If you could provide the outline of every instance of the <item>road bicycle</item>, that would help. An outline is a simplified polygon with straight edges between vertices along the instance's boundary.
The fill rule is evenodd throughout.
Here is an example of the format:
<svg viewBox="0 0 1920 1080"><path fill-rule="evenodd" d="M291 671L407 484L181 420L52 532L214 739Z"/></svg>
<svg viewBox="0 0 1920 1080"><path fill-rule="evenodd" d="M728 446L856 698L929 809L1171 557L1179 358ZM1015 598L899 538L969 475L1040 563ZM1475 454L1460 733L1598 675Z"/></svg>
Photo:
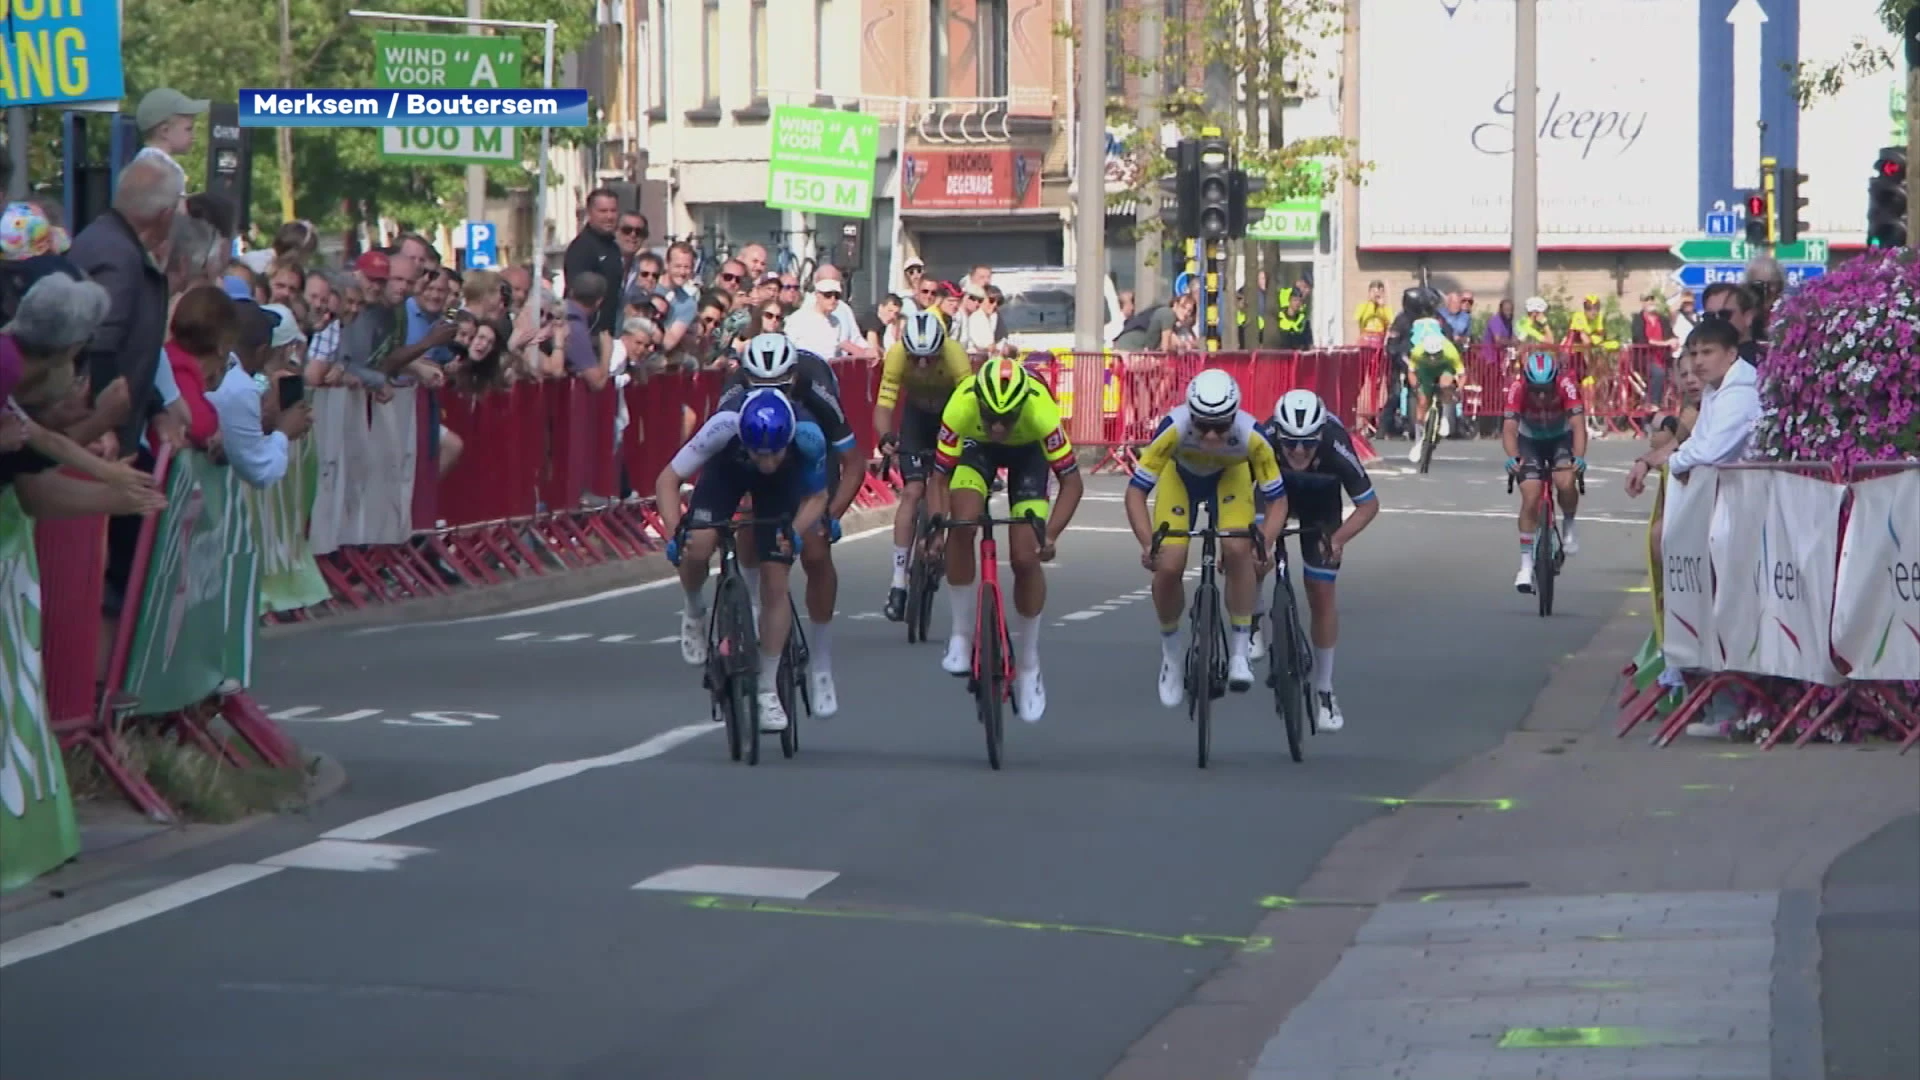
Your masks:
<svg viewBox="0 0 1920 1080"><path fill-rule="evenodd" d="M714 720L725 724L730 759L757 766L760 754L760 717L757 697L760 660L757 622L751 591L737 558L737 531L766 525L788 528L791 517L769 519L734 519L696 524L683 522L679 531L683 536L695 530L717 531L720 570L707 630L707 657L703 673L703 686L711 695ZM789 707L789 723L781 735L782 754L790 758L798 748L797 713ZM785 668L794 648L793 636L800 634L797 616L781 664Z"/></svg>
<svg viewBox="0 0 1920 1080"><path fill-rule="evenodd" d="M781 746L783 757L790 759L795 756L799 747L799 722L803 708L808 718L813 716L813 703L808 682L810 667L810 651L802 627L802 621L796 604L789 593L790 629L776 676L776 695L788 717L788 725L781 733Z"/></svg>
<svg viewBox="0 0 1920 1080"><path fill-rule="evenodd" d="M1542 618L1552 614L1556 579L1563 568L1566 556L1560 525L1555 484L1551 481L1555 471L1552 462L1546 455L1536 454L1532 458L1543 466L1542 497L1540 509L1541 521L1534 544L1533 585L1538 604L1538 613ZM1510 469L1507 479L1507 490L1511 495L1519 478L1518 472ZM1578 492L1585 494L1584 472L1576 471L1575 480Z"/></svg>
<svg viewBox="0 0 1920 1080"><path fill-rule="evenodd" d="M1317 711L1313 698L1311 642L1300 616L1286 555L1285 538L1298 536L1302 545L1308 542L1308 532L1300 527L1289 527L1281 533L1275 549L1274 590L1269 613L1273 625L1268 636L1268 685L1274 690L1276 711L1283 722L1290 756L1295 763L1303 762L1305 734L1317 734ZM1314 532L1313 541L1324 543L1324 539Z"/></svg>
<svg viewBox="0 0 1920 1080"><path fill-rule="evenodd" d="M1258 536L1253 529L1221 530L1216 527L1211 504L1206 502L1207 528L1177 531L1164 523L1155 533L1149 559L1157 560L1162 543L1169 538L1198 538L1202 541L1199 576L1189 613L1189 641L1185 656L1183 677L1190 720L1196 724L1198 768L1207 768L1210 759L1212 702L1226 695L1228 687L1228 671L1226 623L1221 614L1222 600L1216 577L1216 549L1219 539L1248 538L1259 544Z"/></svg>
<svg viewBox="0 0 1920 1080"><path fill-rule="evenodd" d="M904 619L909 644L928 641L934 602L944 569L928 552L933 530L924 490L915 507L911 545L909 551L907 598ZM899 462L895 453L883 467L883 473L890 475ZM895 484L897 493L904 484Z"/></svg>
<svg viewBox="0 0 1920 1080"><path fill-rule="evenodd" d="M1014 672L1013 654L998 576L997 544L993 527L1029 525L1040 543L1045 544L1045 521L1031 512L1020 518L997 518L984 514L970 521L933 519L929 528L940 530L972 524L980 529L976 621L968 689L976 704L976 716L985 730L989 764L995 771L1003 768L1004 714L1011 703Z"/></svg>

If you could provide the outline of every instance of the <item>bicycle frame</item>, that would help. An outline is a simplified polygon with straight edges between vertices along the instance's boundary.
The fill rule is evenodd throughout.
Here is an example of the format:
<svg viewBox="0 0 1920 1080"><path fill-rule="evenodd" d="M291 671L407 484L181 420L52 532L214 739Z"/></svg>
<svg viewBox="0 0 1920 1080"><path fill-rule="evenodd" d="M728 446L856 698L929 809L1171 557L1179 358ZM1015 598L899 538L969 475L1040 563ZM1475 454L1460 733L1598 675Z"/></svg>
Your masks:
<svg viewBox="0 0 1920 1080"><path fill-rule="evenodd" d="M976 624L974 640L973 677L977 680L987 673L981 671L979 643L986 631L991 630L1002 644L999 673L1010 697L1013 663L1010 639L1005 620L1004 596L998 577L997 544L994 533L995 526L1031 525L1038 541L1045 543L1044 521L1032 513L1023 518L997 518L984 514L970 521L951 520L938 523L930 522L929 529L971 525L980 529L977 591L982 599L991 591L996 601L993 607L996 625L990 628L982 625L984 605L976 604Z"/></svg>

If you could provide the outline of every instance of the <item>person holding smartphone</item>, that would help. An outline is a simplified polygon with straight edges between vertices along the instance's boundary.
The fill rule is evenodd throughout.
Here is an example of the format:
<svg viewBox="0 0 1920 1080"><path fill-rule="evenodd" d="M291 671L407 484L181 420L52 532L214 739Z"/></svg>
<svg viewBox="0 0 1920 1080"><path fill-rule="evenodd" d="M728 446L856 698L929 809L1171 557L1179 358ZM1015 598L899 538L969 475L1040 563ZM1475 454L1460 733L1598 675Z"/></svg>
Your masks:
<svg viewBox="0 0 1920 1080"><path fill-rule="evenodd" d="M244 302L235 305L239 312L236 357L218 387L207 395L218 417L222 447L228 464L250 487L267 488L278 482L287 471L291 441L305 436L312 425L311 406L300 397L302 390L299 376L285 370L286 352L301 341L301 334L289 311L279 304L260 307ZM271 381L283 373L295 385L290 402Z"/></svg>

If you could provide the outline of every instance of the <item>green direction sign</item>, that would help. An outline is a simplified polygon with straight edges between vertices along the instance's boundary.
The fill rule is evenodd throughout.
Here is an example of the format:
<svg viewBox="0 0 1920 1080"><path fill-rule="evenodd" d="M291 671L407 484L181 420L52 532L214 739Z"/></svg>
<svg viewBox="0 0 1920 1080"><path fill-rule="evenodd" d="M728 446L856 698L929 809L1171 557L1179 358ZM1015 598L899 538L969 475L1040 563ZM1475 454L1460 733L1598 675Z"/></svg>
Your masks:
<svg viewBox="0 0 1920 1080"><path fill-rule="evenodd" d="M375 33L376 89L521 89L522 44L518 39L404 32ZM382 155L389 160L482 165L518 162L512 128L385 127L381 129Z"/></svg>
<svg viewBox="0 0 1920 1080"><path fill-rule="evenodd" d="M1674 256L1684 262L1693 263L1711 263L1746 262L1751 254L1746 240L1729 238L1691 238L1674 245L1669 249Z"/></svg>
<svg viewBox="0 0 1920 1080"><path fill-rule="evenodd" d="M838 110L775 105L771 119L772 143L766 204L769 208L864 219L870 217L879 137L879 121L875 117Z"/></svg>
<svg viewBox="0 0 1920 1080"><path fill-rule="evenodd" d="M1828 262L1830 257L1829 241L1824 238L1809 238L1790 244L1776 244L1772 251L1773 257L1780 262L1811 263L1824 264Z"/></svg>
<svg viewBox="0 0 1920 1080"><path fill-rule="evenodd" d="M1265 209L1262 217L1248 224L1247 239L1259 241L1284 242L1318 242L1323 200L1317 195L1295 197L1271 205ZM1321 182L1322 166L1317 162L1308 162L1306 168L1316 188Z"/></svg>

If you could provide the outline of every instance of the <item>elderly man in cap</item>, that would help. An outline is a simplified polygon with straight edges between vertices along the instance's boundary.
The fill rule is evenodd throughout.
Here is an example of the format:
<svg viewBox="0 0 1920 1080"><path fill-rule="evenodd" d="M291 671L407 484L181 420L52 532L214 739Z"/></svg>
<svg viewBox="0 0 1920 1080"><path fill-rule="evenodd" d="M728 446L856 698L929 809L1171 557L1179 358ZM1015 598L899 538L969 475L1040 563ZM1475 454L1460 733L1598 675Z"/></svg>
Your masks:
<svg viewBox="0 0 1920 1080"><path fill-rule="evenodd" d="M153 149L171 159L192 149L196 118L208 112L209 100L193 99L174 89L162 87L148 92L137 106L136 121L146 148Z"/></svg>

